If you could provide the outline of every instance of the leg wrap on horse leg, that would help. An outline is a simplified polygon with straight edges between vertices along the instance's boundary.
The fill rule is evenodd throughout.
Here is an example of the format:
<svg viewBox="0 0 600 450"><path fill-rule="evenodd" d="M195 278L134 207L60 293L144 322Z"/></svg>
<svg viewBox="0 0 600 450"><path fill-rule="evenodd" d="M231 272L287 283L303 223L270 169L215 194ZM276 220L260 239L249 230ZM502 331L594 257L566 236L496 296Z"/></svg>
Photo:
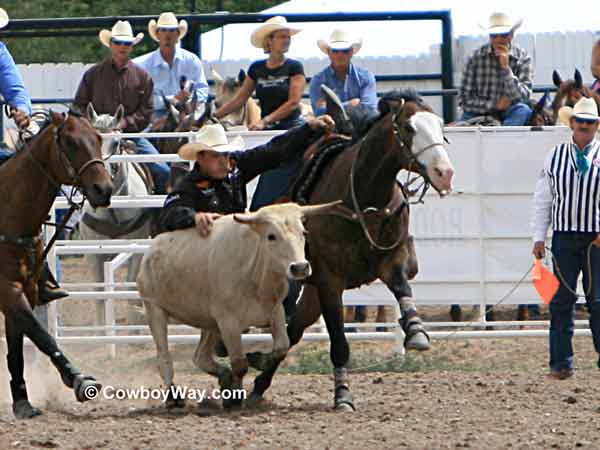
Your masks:
<svg viewBox="0 0 600 450"><path fill-rule="evenodd" d="M51 361L58 370L65 385L70 388L74 388L74 382L76 377L82 373L79 370L71 364L69 360L65 357L63 353L57 350L50 357Z"/></svg>
<svg viewBox="0 0 600 450"><path fill-rule="evenodd" d="M399 321L400 326L402 327L406 335L405 341L405 345L408 345L412 337L420 333L422 333L430 342L430 337L426 331L421 319L418 315L415 304L411 298L403 297L399 302L402 315Z"/></svg>
<svg viewBox="0 0 600 450"><path fill-rule="evenodd" d="M350 390L348 373L346 367L341 367L337 368L334 368L334 408L338 409L343 405L350 407L354 411L355 407L353 403L353 397Z"/></svg>
<svg viewBox="0 0 600 450"><path fill-rule="evenodd" d="M10 380L10 386L13 402L15 403L21 400L28 400L28 396L26 386L24 380L20 381Z"/></svg>

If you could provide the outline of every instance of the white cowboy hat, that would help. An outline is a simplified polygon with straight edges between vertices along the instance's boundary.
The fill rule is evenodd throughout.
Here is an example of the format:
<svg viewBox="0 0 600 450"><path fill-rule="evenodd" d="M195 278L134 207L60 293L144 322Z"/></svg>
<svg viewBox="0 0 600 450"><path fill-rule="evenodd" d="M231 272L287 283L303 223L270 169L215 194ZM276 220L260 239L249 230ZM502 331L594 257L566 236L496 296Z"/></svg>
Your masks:
<svg viewBox="0 0 600 450"><path fill-rule="evenodd" d="M245 145L243 139L239 136L235 137L232 141L228 141L224 127L218 124L210 124L203 127L190 139L189 143L184 145L178 150L178 154L182 159L192 161L196 159L196 153L203 151L212 151L220 153L226 153L243 149Z"/></svg>
<svg viewBox="0 0 600 450"><path fill-rule="evenodd" d="M487 34L505 34L514 32L518 28L522 25L523 19L514 20L510 18L507 14L503 13L496 12L491 14L489 19L489 23L487 26L479 25L482 29L486 30Z"/></svg>
<svg viewBox="0 0 600 450"><path fill-rule="evenodd" d="M264 42L267 37L276 31L282 30L286 30L290 32L290 35L294 35L300 32L300 29L291 28L288 24L286 18L282 16L274 16L266 21L253 32L250 39L253 46L260 48L264 48Z"/></svg>
<svg viewBox="0 0 600 450"><path fill-rule="evenodd" d="M9 17L6 11L2 8L0 8L0 29L5 27L8 23L9 21Z"/></svg>
<svg viewBox="0 0 600 450"><path fill-rule="evenodd" d="M113 26L111 31L105 29L101 30L99 34L99 38L103 45L110 48L110 43L112 39L127 42L131 42L134 46L142 40L144 35L143 33L138 33L134 38L132 27L128 21L117 21Z"/></svg>
<svg viewBox="0 0 600 450"><path fill-rule="evenodd" d="M573 107L565 106L561 107L558 112L559 122L569 125L570 119L572 117L600 121L597 104L593 98L582 97Z"/></svg>
<svg viewBox="0 0 600 450"><path fill-rule="evenodd" d="M160 15L157 22L153 18L148 24L148 32L152 39L158 42L159 40L156 33L158 29L162 28L171 29L179 29L179 41L187 34L188 29L188 25L187 21L182 19L178 22L176 17L174 13L170 12L165 12Z"/></svg>
<svg viewBox="0 0 600 450"><path fill-rule="evenodd" d="M328 40L318 39L317 44L321 51L328 55L328 49L337 50L347 50L351 48L353 49L355 54L359 51L362 46L362 39L354 37L349 33L343 30L335 29Z"/></svg>

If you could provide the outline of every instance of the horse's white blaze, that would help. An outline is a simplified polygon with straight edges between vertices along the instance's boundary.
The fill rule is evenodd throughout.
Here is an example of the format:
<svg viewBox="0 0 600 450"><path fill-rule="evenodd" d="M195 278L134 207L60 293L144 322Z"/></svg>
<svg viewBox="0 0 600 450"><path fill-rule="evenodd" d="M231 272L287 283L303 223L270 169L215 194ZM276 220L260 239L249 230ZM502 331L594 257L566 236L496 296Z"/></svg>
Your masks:
<svg viewBox="0 0 600 450"><path fill-rule="evenodd" d="M429 112L417 112L408 120L415 131L415 135L413 138L413 148L410 150L417 156L417 160L424 165L434 188L442 195L449 193L452 188L452 178L455 171L444 146L443 127L443 120L438 116Z"/></svg>

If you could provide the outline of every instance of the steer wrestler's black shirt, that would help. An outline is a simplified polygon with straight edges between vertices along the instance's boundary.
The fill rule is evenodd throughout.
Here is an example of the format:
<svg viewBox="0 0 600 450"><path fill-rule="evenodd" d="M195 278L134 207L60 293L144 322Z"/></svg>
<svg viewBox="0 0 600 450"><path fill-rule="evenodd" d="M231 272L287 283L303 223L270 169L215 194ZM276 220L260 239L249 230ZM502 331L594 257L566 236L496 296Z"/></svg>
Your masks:
<svg viewBox="0 0 600 450"><path fill-rule="evenodd" d="M322 134L322 130L314 131L306 124L289 130L284 134L275 137L267 143L249 150L229 153L229 157L233 160L232 168L224 180L212 180L204 174L196 162L193 170L177 183L174 190L167 196L160 218L161 231L171 231L195 226L195 213L200 211L227 214L245 211L247 204L246 184L265 171L273 169L303 152L310 144L314 140Z"/></svg>

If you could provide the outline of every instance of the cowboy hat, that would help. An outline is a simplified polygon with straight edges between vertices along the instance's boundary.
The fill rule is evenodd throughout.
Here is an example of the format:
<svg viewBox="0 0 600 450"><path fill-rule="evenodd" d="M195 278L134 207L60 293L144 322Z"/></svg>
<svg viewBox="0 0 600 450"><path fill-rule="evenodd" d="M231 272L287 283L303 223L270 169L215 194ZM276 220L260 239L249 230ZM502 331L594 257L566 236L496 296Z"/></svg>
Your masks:
<svg viewBox="0 0 600 450"><path fill-rule="evenodd" d="M274 32L282 30L286 30L290 32L290 35L294 35L301 31L300 29L291 28L288 24L286 18L282 16L274 16L266 21L255 30L253 32L251 36L251 41L252 45L258 48L264 48L265 39Z"/></svg>
<svg viewBox="0 0 600 450"><path fill-rule="evenodd" d="M488 26L479 25L482 29L486 30L487 34L505 34L514 32L518 28L522 25L523 21L522 19L514 20L510 18L507 14L503 13L496 12L491 14L489 20Z"/></svg>
<svg viewBox="0 0 600 450"><path fill-rule="evenodd" d="M152 39L158 42L159 40L156 33L158 29L164 28L167 29L179 29L179 41L187 34L188 29L188 25L187 21L182 19L178 22L176 17L174 13L170 12L165 12L160 15L157 21L153 19L148 23L148 32Z"/></svg>
<svg viewBox="0 0 600 450"><path fill-rule="evenodd" d="M142 40L144 35L143 33L138 33L134 38L131 24L127 21L117 21L113 26L111 31L105 29L101 30L99 34L99 38L103 45L110 48L110 43L112 39L127 42L131 42L134 46Z"/></svg>
<svg viewBox="0 0 600 450"><path fill-rule="evenodd" d="M196 159L196 153L203 151L212 151L220 153L226 153L243 149L245 145L243 139L239 136L235 137L232 141L228 141L225 131L222 125L216 124L210 124L203 127L191 138L189 143L182 146L178 151L179 156L185 160L192 161Z"/></svg>
<svg viewBox="0 0 600 450"><path fill-rule="evenodd" d="M328 40L319 39L317 42L318 47L326 54L328 54L328 50L347 50L351 48L353 49L355 54L359 51L362 46L362 39L353 37L349 33L342 30L335 29Z"/></svg>
<svg viewBox="0 0 600 450"><path fill-rule="evenodd" d="M9 21L9 17L6 11L2 8L0 8L0 29L5 27L8 23Z"/></svg>
<svg viewBox="0 0 600 450"><path fill-rule="evenodd" d="M558 115L560 123L569 124L571 117L586 119L592 119L598 121L600 121L597 104L592 98L582 97L575 105L574 107L564 106L559 109Z"/></svg>

